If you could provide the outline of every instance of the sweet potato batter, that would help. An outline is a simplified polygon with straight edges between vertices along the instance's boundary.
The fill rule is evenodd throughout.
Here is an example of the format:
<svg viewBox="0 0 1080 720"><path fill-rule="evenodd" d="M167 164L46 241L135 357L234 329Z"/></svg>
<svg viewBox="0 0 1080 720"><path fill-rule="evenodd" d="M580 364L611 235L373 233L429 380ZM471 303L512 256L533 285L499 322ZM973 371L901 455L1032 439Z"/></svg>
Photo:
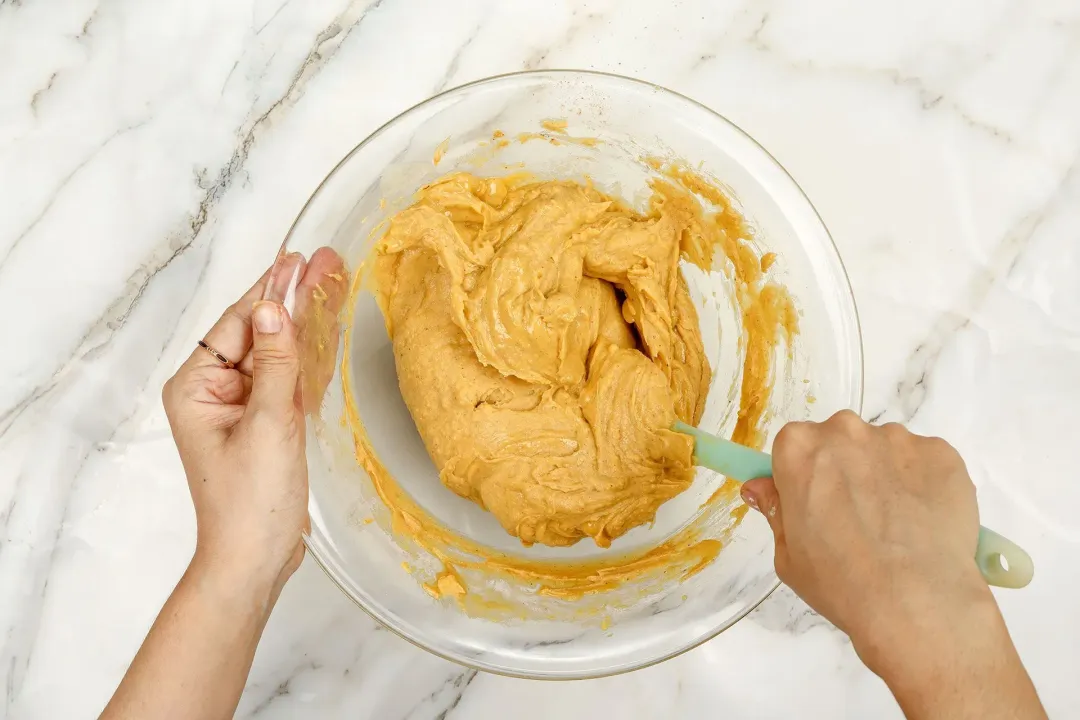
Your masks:
<svg viewBox="0 0 1080 720"><path fill-rule="evenodd" d="M676 417L694 425L700 419L710 378L694 308L678 265L683 256L706 268L711 265L715 228L706 225L698 202L683 189L657 179L648 213L637 213L593 188L568 181L531 182L522 177L484 179L457 173L423 189L414 205L395 216L376 250L375 283L394 349L401 392L444 484L490 511L507 531L528 544L569 545L588 535L601 547L636 526L652 521L660 505L689 486L693 478L692 439L669 429Z"/></svg>

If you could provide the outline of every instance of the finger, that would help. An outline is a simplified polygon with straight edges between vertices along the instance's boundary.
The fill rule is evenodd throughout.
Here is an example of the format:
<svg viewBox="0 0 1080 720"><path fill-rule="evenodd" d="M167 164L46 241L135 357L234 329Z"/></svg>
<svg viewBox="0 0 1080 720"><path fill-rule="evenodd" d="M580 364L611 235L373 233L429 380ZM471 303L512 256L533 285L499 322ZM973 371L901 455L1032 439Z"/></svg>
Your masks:
<svg viewBox="0 0 1080 720"><path fill-rule="evenodd" d="M238 365L250 348L252 340L250 321L253 304L263 296L270 272L268 269L259 280L243 294L239 300L228 308L204 337L204 342L232 362ZM197 347L185 365L193 367L221 365L220 361L213 357L205 348Z"/></svg>
<svg viewBox="0 0 1080 720"><path fill-rule="evenodd" d="M205 366L192 368L169 379L163 387L162 400L174 439L183 457L200 453L202 449L225 438L228 430L236 424L242 416L250 378L218 367Z"/></svg>
<svg viewBox="0 0 1080 720"><path fill-rule="evenodd" d="M317 250L311 257L296 292L296 307L293 315L298 321L305 316L312 303L321 303L327 316L335 316L343 305L347 294L348 274L342 257L328 246Z"/></svg>
<svg viewBox="0 0 1080 720"><path fill-rule="evenodd" d="M785 494L805 491L805 473L800 470L809 466L809 458L821 441L822 425L818 423L799 421L786 423L778 433L772 446L773 464L773 482Z"/></svg>
<svg viewBox="0 0 1080 720"><path fill-rule="evenodd" d="M256 300L265 298L285 305L290 295L295 295L297 309L301 303L301 299L310 294L310 290L305 290L302 286L302 279L307 278L311 274L310 269L313 263L308 263L301 253L291 253L281 257L270 271L273 276L273 288ZM255 367L249 344L247 352L235 363L239 370L246 375L251 376ZM294 311L291 318L300 318L299 313Z"/></svg>
<svg viewBox="0 0 1080 720"><path fill-rule="evenodd" d="M768 522L774 534L775 541L779 547L784 541L784 533L781 510L780 497L772 478L756 478L743 484L740 493L744 501L751 507L762 513Z"/></svg>
<svg viewBox="0 0 1080 720"><path fill-rule="evenodd" d="M274 416L287 417L295 408L295 399L300 366L296 338L296 329L283 306L272 301L260 301L254 305L252 316L254 332L252 351L253 369L253 379L248 408L257 413L268 413Z"/></svg>
<svg viewBox="0 0 1080 720"><path fill-rule="evenodd" d="M295 311L292 316L298 327L298 339L302 365L301 376L303 398L306 410L313 411L320 406L326 389L334 376L340 337L340 325L339 314L348 296L349 275L342 258L332 249L323 247L312 255L306 272L297 289Z"/></svg>
<svg viewBox="0 0 1080 720"><path fill-rule="evenodd" d="M307 269L307 262L302 253L292 252L283 255L279 255L272 267L271 273L273 277L272 284L266 293L265 298L289 307L291 298L296 288Z"/></svg>

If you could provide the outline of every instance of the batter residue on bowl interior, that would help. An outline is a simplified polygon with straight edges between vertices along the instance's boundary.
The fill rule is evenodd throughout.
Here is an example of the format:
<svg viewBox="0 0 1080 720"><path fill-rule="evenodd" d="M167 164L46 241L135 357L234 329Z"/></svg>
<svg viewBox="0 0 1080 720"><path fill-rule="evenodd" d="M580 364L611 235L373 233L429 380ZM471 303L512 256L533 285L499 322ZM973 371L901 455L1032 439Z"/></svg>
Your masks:
<svg viewBox="0 0 1080 720"><path fill-rule="evenodd" d="M660 505L689 486L693 477L692 440L669 429L676 417L692 424L700 418L710 378L694 308L678 265L680 258L712 270L717 247L727 258L719 263L739 285L745 357L735 441L761 447L776 344L796 331L796 314L786 291L764 279L763 260L748 240L752 234L718 188L683 166L648 161L668 179L654 178L651 206L642 214L591 187L568 181L535 182L523 175L489 179L454 173L422 189L414 205L395 216L374 254L373 277L393 344L402 394L446 486L491 511L507 531L527 542L567 545L589 536L601 547L635 526L651 521ZM708 564L721 549L717 537L702 537L698 522L649 551L582 563L533 561L493 551L447 530L404 493L371 450L352 399L348 369L343 367L347 419L353 429L358 457L393 516L394 530L443 562L444 569L425 586L434 596L451 596L479 611L490 599L474 593L464 573L496 574L536 587L540 593L571 599L645 577L664 581L684 578ZM735 485L729 482L709 502L732 504ZM717 208L706 213L695 194ZM732 510L734 526L746 508ZM362 290L358 272L352 292Z"/></svg>

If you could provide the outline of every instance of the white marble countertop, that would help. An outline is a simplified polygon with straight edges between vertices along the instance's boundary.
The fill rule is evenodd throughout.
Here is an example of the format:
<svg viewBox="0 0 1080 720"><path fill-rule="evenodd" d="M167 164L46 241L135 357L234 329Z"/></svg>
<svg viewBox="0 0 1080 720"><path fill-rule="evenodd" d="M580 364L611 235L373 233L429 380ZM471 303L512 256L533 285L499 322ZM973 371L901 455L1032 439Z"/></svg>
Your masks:
<svg viewBox="0 0 1080 720"><path fill-rule="evenodd" d="M417 0L158 0L150 2L0 0L0 305L4 311L0 366L0 718L91 718L102 708L193 550L194 523L183 475L159 402L159 388L219 312L265 265L305 199L330 168L378 124L437 91L483 76L528 68L594 68L640 77L685 93L729 117L769 148L807 191L834 235L853 281L866 344L866 417L905 421L914 431L945 436L962 451L977 484L983 521L1028 548L1038 568L1029 588L998 593L1007 623L1052 717L1080 715L1079 521L1080 491L1072 446L1080 401L1080 1L914 0L754 0L424 3ZM492 719L497 718L880 718L900 716L884 685L861 666L845 637L783 588L734 628L695 651L645 671L594 682L539 683L479 674L436 658L377 628L308 561L288 587L269 625L237 715L260 718Z"/></svg>

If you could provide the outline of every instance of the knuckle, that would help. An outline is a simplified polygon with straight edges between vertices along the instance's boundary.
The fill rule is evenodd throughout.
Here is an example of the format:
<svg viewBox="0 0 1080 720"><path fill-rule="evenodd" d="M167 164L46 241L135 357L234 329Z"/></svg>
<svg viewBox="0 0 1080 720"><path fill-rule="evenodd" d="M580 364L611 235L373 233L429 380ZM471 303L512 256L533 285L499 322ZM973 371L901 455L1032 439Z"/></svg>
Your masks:
<svg viewBox="0 0 1080 720"><path fill-rule="evenodd" d="M893 441L901 441L909 438L911 434L906 427L899 423L895 422L891 422L881 425L880 429L884 436Z"/></svg>
<svg viewBox="0 0 1080 720"><path fill-rule="evenodd" d="M774 441L774 454L786 453L803 448L810 444L814 434L814 427L812 423L798 421L785 424L778 433Z"/></svg>
<svg viewBox="0 0 1080 720"><path fill-rule="evenodd" d="M778 466L789 471L795 469L807 467L812 458L820 454L827 436L823 432L823 426L818 423L801 421L786 424L778 434L773 446L774 467Z"/></svg>
<svg viewBox="0 0 1080 720"><path fill-rule="evenodd" d="M211 372L206 374L200 378L201 384L209 390L212 395L219 398L234 397L241 393L242 385L242 381L239 374L216 371L215 367L215 372Z"/></svg>
<svg viewBox="0 0 1080 720"><path fill-rule="evenodd" d="M928 436L923 439L926 446L933 451L948 455L959 455L952 445L942 438L937 436Z"/></svg>
<svg viewBox="0 0 1080 720"><path fill-rule="evenodd" d="M243 311L238 301L228 307L223 314L223 318L233 319L247 325L250 321L249 315Z"/></svg>
<svg viewBox="0 0 1080 720"><path fill-rule="evenodd" d="M298 364L298 360L295 354L291 350L284 348L271 346L261 348L254 355L253 359L255 367L269 368L273 368L285 370L293 369Z"/></svg>
<svg viewBox="0 0 1080 720"><path fill-rule="evenodd" d="M867 426L858 414L849 409L843 409L833 414L825 423L829 425L849 433L861 431Z"/></svg>
<svg viewBox="0 0 1080 720"><path fill-rule="evenodd" d="M813 422L791 422L782 427L775 439L772 450L773 458L773 476L778 487L782 485L788 485L789 481L800 476L817 450L819 429Z"/></svg>
<svg viewBox="0 0 1080 720"><path fill-rule="evenodd" d="M966 465L962 457L955 447L942 438L934 436L923 438L923 443L928 450L943 461L956 466L966 469Z"/></svg>

